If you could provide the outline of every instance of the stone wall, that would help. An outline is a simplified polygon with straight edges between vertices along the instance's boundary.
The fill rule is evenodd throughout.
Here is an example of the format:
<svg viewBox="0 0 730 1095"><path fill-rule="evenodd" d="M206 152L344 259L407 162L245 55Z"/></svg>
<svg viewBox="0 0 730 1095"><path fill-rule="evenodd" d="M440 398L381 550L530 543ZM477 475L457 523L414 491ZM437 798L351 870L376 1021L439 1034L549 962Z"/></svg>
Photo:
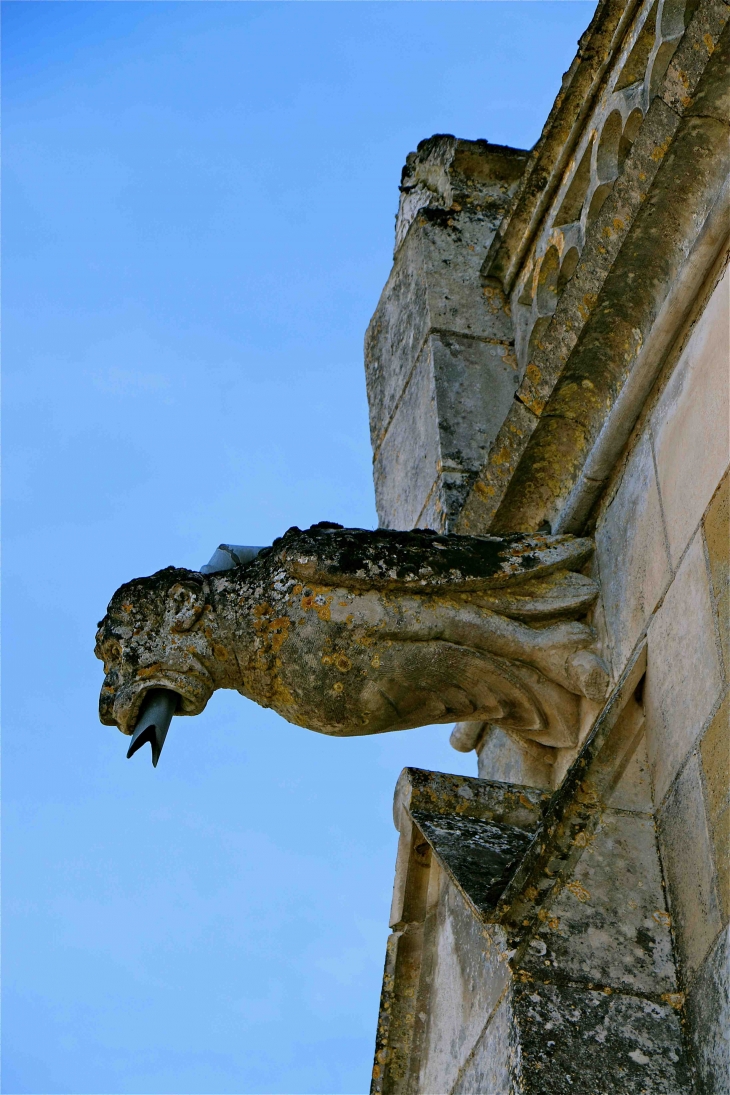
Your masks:
<svg viewBox="0 0 730 1095"><path fill-rule="evenodd" d="M648 659L645 698L648 757L682 985L686 992L697 1064L708 1092L730 1091L730 952L728 925L730 914L730 726L728 688L730 645L728 634L728 564L730 529L728 406L730 276L726 270L718 282L715 274L691 324L679 343L683 348L668 363L657 393L647 406L600 510L596 528L597 556L603 591L605 649L612 657L614 673L619 675L636 645L646 637Z"/></svg>
<svg viewBox="0 0 730 1095"><path fill-rule="evenodd" d="M630 695L645 666L640 658L628 683L628 700L616 725L630 755L604 805L591 802L581 820L568 795L561 825L567 829L567 838L544 824L555 797L522 787L406 769L399 783L394 806L400 841L372 1090L375 1095L560 1095L568 1089L584 1095L684 1095L692 1085L683 1043L681 1005L655 828L641 711ZM496 822L503 832L512 824L552 846L543 861L504 900L485 899L477 884L489 867L489 830ZM611 767L623 751L613 741L598 765ZM593 769L588 757L585 774Z"/></svg>
<svg viewBox="0 0 730 1095"><path fill-rule="evenodd" d="M593 572L603 590L594 618L617 690L602 713L587 709L578 750L548 749L497 729L469 724L454 738L477 748L479 777L530 796L541 788L562 816L555 833L593 800L578 774L607 710L619 694L640 721L629 750L604 759L620 781L594 800L594 815L551 860L547 836L543 874L526 875L500 910L480 910L414 821L405 825L408 863L423 862L414 916L394 920L385 981L373 1091L383 1095L598 1092L730 1095L730 574L728 230L730 9L724 0L601 0L537 144L529 154L440 136L422 144L404 169L394 268L367 334L366 355L378 514L383 525L477 534L546 531L596 536Z"/></svg>
<svg viewBox="0 0 730 1095"><path fill-rule="evenodd" d="M433 845L407 820L398 861L411 863L411 880L397 901L381 1010L381 1034L372 1091L384 1095L447 1092L451 1095L547 1095L555 1091L726 1095L730 1090L730 901L728 860L730 788L728 585L730 534L729 274L719 262L694 302L612 475L591 522L597 547L593 570L603 589L595 621L617 685L642 656L646 670L634 703L643 725L616 789L599 803L594 828L574 836L580 850L550 897L539 894L540 878L531 889L539 904L512 934L504 919L475 908ZM540 751L492 729L479 743L479 776L551 789L559 786L564 770ZM421 876L409 906L414 861ZM693 1051L685 1058L684 1038Z"/></svg>

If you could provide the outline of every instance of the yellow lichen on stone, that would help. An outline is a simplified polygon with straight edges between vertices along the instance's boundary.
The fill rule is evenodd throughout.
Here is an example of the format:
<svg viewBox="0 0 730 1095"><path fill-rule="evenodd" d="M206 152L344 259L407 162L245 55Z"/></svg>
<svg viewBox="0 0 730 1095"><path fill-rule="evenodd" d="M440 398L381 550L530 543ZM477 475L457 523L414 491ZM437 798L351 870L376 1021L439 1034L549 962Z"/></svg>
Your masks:
<svg viewBox="0 0 730 1095"><path fill-rule="evenodd" d="M568 891L580 901L584 903L590 899L590 892L584 887L580 881L575 880L567 884L566 889Z"/></svg>

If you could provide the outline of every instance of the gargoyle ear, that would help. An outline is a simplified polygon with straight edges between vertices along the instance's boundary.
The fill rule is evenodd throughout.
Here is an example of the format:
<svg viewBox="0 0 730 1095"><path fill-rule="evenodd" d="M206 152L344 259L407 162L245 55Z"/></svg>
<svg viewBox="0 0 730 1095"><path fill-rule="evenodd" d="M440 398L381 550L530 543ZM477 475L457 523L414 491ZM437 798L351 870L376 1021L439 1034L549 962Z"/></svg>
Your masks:
<svg viewBox="0 0 730 1095"><path fill-rule="evenodd" d="M178 583L170 589L168 596L172 617L171 629L175 631L182 632L190 630L202 614L205 606L205 600L200 590L191 585L185 585Z"/></svg>

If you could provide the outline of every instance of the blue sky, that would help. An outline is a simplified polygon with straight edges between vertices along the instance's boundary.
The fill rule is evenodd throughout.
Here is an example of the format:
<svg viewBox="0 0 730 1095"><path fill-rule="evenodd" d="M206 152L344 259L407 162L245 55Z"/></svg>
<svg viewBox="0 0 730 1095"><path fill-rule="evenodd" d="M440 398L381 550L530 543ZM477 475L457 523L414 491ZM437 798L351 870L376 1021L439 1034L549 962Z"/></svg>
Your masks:
<svg viewBox="0 0 730 1095"><path fill-rule="evenodd" d="M145 752L126 762L126 739L96 721L101 665L92 657L95 625L120 582L170 564L199 567L220 541L266 544L289 527L326 519L364 528L375 524L362 359L362 337L388 273L401 165L420 139L440 131L528 148L536 140L593 3L206 3L8 3L2 5L4 125L4 828L3 1089L4 1093L352 1094L368 1089L396 845L390 798L403 765L475 774L474 760L450 750L446 726L362 739L330 739L302 730L230 693L217 693L198 719L175 719L157 771Z"/></svg>

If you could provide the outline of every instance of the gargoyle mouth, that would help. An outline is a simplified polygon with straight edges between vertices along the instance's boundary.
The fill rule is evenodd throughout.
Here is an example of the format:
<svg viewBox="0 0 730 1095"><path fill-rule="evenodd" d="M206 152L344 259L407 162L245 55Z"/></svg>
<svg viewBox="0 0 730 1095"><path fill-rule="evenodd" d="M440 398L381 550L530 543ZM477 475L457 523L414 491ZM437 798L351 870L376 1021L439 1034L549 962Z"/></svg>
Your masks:
<svg viewBox="0 0 730 1095"><path fill-rule="evenodd" d="M100 716L103 723L116 725L125 734L132 735L145 697L152 689L164 689L177 693L179 700L176 715L197 715L203 711L214 689L211 681L204 676L171 672L162 672L153 677L133 681L117 689L112 699L103 689L100 699Z"/></svg>

